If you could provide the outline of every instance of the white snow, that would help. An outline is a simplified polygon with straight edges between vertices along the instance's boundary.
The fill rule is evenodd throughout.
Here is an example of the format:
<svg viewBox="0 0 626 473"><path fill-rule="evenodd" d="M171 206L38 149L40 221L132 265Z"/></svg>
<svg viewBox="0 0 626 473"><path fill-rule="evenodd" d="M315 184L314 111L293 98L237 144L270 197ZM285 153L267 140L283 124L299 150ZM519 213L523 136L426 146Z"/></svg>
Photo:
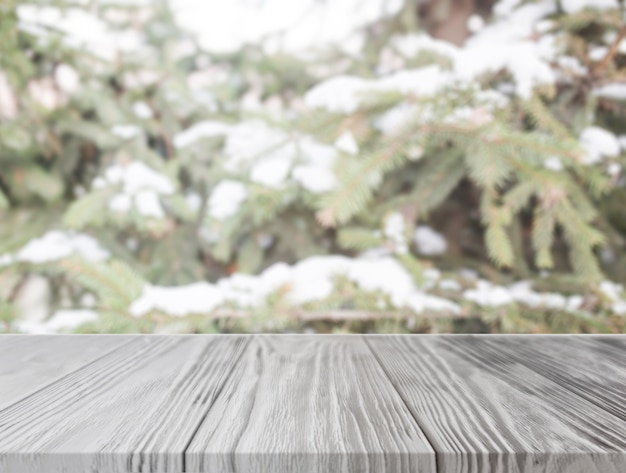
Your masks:
<svg viewBox="0 0 626 473"><path fill-rule="evenodd" d="M474 14L468 18L467 22L467 26L468 30L472 33L477 33L482 30L485 26L485 21L480 15Z"/></svg>
<svg viewBox="0 0 626 473"><path fill-rule="evenodd" d="M622 151L626 150L626 135L621 135L618 137L618 141L622 150Z"/></svg>
<svg viewBox="0 0 626 473"><path fill-rule="evenodd" d="M355 155L359 153L359 148L354 136L351 132L348 131L341 134L336 140L334 144L339 150L344 152L348 154Z"/></svg>
<svg viewBox="0 0 626 473"><path fill-rule="evenodd" d="M414 232L413 239L419 253L432 256L438 255L444 253L447 249L447 242L444 237L429 226L421 225L416 228Z"/></svg>
<svg viewBox="0 0 626 473"><path fill-rule="evenodd" d="M623 285L606 280L600 283L599 288L602 293L607 297L612 304L612 308L613 312L619 315L626 315L626 294Z"/></svg>
<svg viewBox="0 0 626 473"><path fill-rule="evenodd" d="M370 82L362 78L346 76L338 76L322 82L316 85L305 94L305 102L309 107L316 108L324 108L331 112L342 113L353 113L359 106L359 96L365 93Z"/></svg>
<svg viewBox="0 0 626 473"><path fill-rule="evenodd" d="M544 161L544 166L548 169L557 172L562 171L564 167L559 157L557 156L551 156Z"/></svg>
<svg viewBox="0 0 626 473"><path fill-rule="evenodd" d="M312 48L318 49L328 45L343 45L347 43L346 48L353 53L354 33L356 29L366 24L399 11L403 3L401 0L370 0L364 3L358 0L335 0L331 2L320 2L316 0L265 0L261 2L252 2L248 0L234 0L226 2L199 2L195 0L176 0L173 5L175 15L182 25L196 34L203 48L216 52L235 52L246 44L262 44L267 52L283 51L299 53Z"/></svg>
<svg viewBox="0 0 626 473"><path fill-rule="evenodd" d="M416 121L418 117L424 116L418 112L422 110L417 106L404 102L389 109L375 119L374 127L386 135L391 135L403 131L407 126Z"/></svg>
<svg viewBox="0 0 626 473"><path fill-rule="evenodd" d="M626 100L626 83L612 83L598 87L593 90L593 95L595 96L619 100Z"/></svg>
<svg viewBox="0 0 626 473"><path fill-rule="evenodd" d="M290 160L287 156L277 153L276 153L271 156L269 156L254 165L250 173L250 179L254 182L270 187L279 189L284 187L285 181L289 173L291 166Z"/></svg>
<svg viewBox="0 0 626 473"><path fill-rule="evenodd" d="M241 182L230 180L222 180L214 188L209 198L208 209L209 214L213 219L222 220L232 216L237 213L241 205L246 199L248 195L247 189Z"/></svg>
<svg viewBox="0 0 626 473"><path fill-rule="evenodd" d="M450 87L475 81L485 74L492 74L507 69L513 77L515 94L528 99L536 86L553 84L557 77L550 63L556 60L558 49L553 35L543 34L536 40L529 39L535 32L535 25L546 16L554 12L555 6L547 3L522 5L509 15L501 17L498 22L486 26L468 40L465 46L460 48L431 38L425 35L409 35L390 40L399 52L409 58L421 51L429 51L440 54L452 62L452 70L445 70L435 64L411 70L401 70L387 76L371 80L343 75L331 78L316 85L305 96L305 103L312 108L324 108L335 113L352 113L362 105L363 99L374 93L395 91L402 94L420 97L432 97Z"/></svg>
<svg viewBox="0 0 626 473"><path fill-rule="evenodd" d="M561 4L564 11L569 14L574 14L587 9L596 10L617 9L619 6L618 0L561 0Z"/></svg>
<svg viewBox="0 0 626 473"><path fill-rule="evenodd" d="M152 110L146 102L141 101L135 102L132 106L133 112L138 118L143 119L149 119L153 118L153 114Z"/></svg>
<svg viewBox="0 0 626 473"><path fill-rule="evenodd" d="M122 185L122 191L109 200L109 209L116 212L125 213L131 210L134 204L138 212L146 217L163 218L165 214L159 199L159 195L171 195L175 189L169 178L151 168L141 161L133 161L127 164L117 164L110 166L103 175L93 180L92 187L97 188L102 188L112 185Z"/></svg>
<svg viewBox="0 0 626 473"><path fill-rule="evenodd" d="M165 214L161 205L158 194L153 190L148 189L139 191L135 196L135 204L138 212L142 215L148 217L153 217L159 219L165 218Z"/></svg>
<svg viewBox="0 0 626 473"><path fill-rule="evenodd" d="M123 139L131 139L141 134L142 130L135 125L125 124L127 125L116 125L111 128L111 132L117 136Z"/></svg>
<svg viewBox="0 0 626 473"><path fill-rule="evenodd" d="M106 23L95 15L81 8L61 8L50 6L38 6L27 4L17 5L17 13L19 21L19 27L37 34L42 37L46 37L49 33L42 26L62 31L65 35L64 40L66 44L78 48L85 48L107 60L114 60L118 51L124 52L135 51L140 48L142 36L140 31L130 29L115 31L109 28Z"/></svg>
<svg viewBox="0 0 626 473"><path fill-rule="evenodd" d="M336 186L337 181L335 176L331 169L321 167L313 165L301 165L295 167L292 172L293 177L301 186L309 191L309 192L317 194L328 192L334 189Z"/></svg>
<svg viewBox="0 0 626 473"><path fill-rule="evenodd" d="M185 195L185 200L189 208L194 212L196 212L200 210L202 203L202 199L200 195L198 193L194 192L189 193Z"/></svg>
<svg viewBox="0 0 626 473"><path fill-rule="evenodd" d="M128 194L134 194L142 190L148 189L163 194L170 194L174 193L174 187L169 179L165 176L149 167L141 161L133 161L126 165L113 166L107 170L105 176L109 182L115 184L122 183L124 187L124 192Z"/></svg>
<svg viewBox="0 0 626 473"><path fill-rule="evenodd" d="M417 69L409 70L402 70L383 78L370 80L357 77L345 76L338 76L321 82L308 91L305 96L305 103L312 108L324 108L331 112L342 113L352 113L362 105L363 99L367 99L374 93L394 92L421 97L431 97L448 87L453 78L448 72L441 70L439 66L433 65Z"/></svg>
<svg viewBox="0 0 626 473"><path fill-rule="evenodd" d="M511 304L514 300L509 291L503 287L494 285L487 281L480 280L477 283L475 288L464 291L463 295L465 299L476 303L482 306L490 306L492 307Z"/></svg>
<svg viewBox="0 0 626 473"><path fill-rule="evenodd" d="M405 236L406 226L402 214L395 212L389 215L385 220L384 225L384 234L393 246L395 252L399 254L404 254L408 253L408 246L406 240L406 234Z"/></svg>
<svg viewBox="0 0 626 473"><path fill-rule="evenodd" d="M557 62L560 68L568 74L559 74L559 79L566 79L567 75L586 76L588 73L588 68L582 64L578 58L571 56L561 55L557 58Z"/></svg>
<svg viewBox="0 0 626 473"><path fill-rule="evenodd" d="M173 316L184 316L190 314L195 314L208 313L212 311L224 302L224 296L214 285L204 282L199 282L190 285L174 287L160 287L147 285L144 289L142 295L130 307L129 312L134 316L141 316L153 310L159 310L164 312Z"/></svg>
<svg viewBox="0 0 626 473"><path fill-rule="evenodd" d="M17 321L16 326L19 331L30 334L50 334L68 330L74 329L86 323L94 321L98 319L98 314L90 310L59 310L48 320L43 322Z"/></svg>
<svg viewBox="0 0 626 473"><path fill-rule="evenodd" d="M617 156L620 151L620 144L616 136L611 132L603 128L595 126L584 128L580 136L579 141L585 152L582 162L587 165L598 163L604 156Z"/></svg>
<svg viewBox="0 0 626 473"><path fill-rule="evenodd" d="M429 310L443 310L456 313L461 310L455 303L437 297L425 294L415 286L411 276L403 266L391 257L373 258L349 258L341 256L315 256L303 260L292 266L282 263L276 263L257 276L238 274L222 279L215 284L203 283L171 288L147 286L142 295L131 307L131 313L137 317L153 310L161 310L176 317L196 313L208 313L225 303L233 303L241 307L257 306L266 301L267 296L281 287L285 288L287 301L295 306L327 298L332 293L335 277L342 276L352 281L363 291L380 291L387 295L395 308L409 307L418 312Z"/></svg>
<svg viewBox="0 0 626 473"><path fill-rule="evenodd" d="M108 259L110 254L106 249L102 248L94 238L84 234L69 231L51 230L42 236L30 241L14 254L9 256L3 255L12 262L20 262L38 264L46 263L68 257L74 254L77 254L86 259L93 261L99 261Z"/></svg>
<svg viewBox="0 0 626 473"><path fill-rule="evenodd" d="M462 290L462 286L456 280L452 279L443 279L438 282L438 287L443 290L456 291L460 291Z"/></svg>
<svg viewBox="0 0 626 473"><path fill-rule="evenodd" d="M60 88L65 92L69 94L75 92L78 88L80 84L80 78L76 70L72 67L66 64L61 64L56 67L54 75L55 75L55 79Z"/></svg>
<svg viewBox="0 0 626 473"><path fill-rule="evenodd" d="M204 137L210 137L228 133L232 127L228 124L222 122L212 121L202 121L181 132L174 136L173 141L173 145L177 148L184 148L194 143Z"/></svg>
<svg viewBox="0 0 626 473"><path fill-rule="evenodd" d="M475 288L464 291L463 295L465 299L476 303L482 306L487 306L494 307L511 304L515 302L533 308L546 308L559 309L569 311L577 311L582 303L582 299L580 295L565 296L559 293L537 292L532 289L532 283L529 281L519 281L507 287L496 285L484 280L478 280Z"/></svg>
<svg viewBox="0 0 626 473"><path fill-rule="evenodd" d="M611 163L607 168L607 172L610 176L614 176L618 175L622 171L622 167L621 164L617 163Z"/></svg>
<svg viewBox="0 0 626 473"><path fill-rule="evenodd" d="M605 57L608 51L608 48L604 46L595 46L597 47L592 47L588 52L588 57L593 61L599 62L600 61Z"/></svg>
<svg viewBox="0 0 626 473"><path fill-rule="evenodd" d="M125 194L119 194L114 196L113 196L109 202L108 207L111 211L121 213L125 213L129 212L132 208L132 196Z"/></svg>

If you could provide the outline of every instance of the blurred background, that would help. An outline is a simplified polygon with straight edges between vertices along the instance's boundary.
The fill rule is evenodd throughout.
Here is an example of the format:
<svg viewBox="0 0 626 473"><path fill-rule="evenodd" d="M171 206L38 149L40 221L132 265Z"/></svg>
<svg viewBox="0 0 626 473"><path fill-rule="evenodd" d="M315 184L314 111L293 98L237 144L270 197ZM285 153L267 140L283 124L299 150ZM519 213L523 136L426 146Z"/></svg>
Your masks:
<svg viewBox="0 0 626 473"><path fill-rule="evenodd" d="M440 332L617 333L626 331L626 183L623 167L626 162L626 17L622 0L162 0L4 0L0 6L0 331L14 333L190 333L273 332L435 333Z"/></svg>

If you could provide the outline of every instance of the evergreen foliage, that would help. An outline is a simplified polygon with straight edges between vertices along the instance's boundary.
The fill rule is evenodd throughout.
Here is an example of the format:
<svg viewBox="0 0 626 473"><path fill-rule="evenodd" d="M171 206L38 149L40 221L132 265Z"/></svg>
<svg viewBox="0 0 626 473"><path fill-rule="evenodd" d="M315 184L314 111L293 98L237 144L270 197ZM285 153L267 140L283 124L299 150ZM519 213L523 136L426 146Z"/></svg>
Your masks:
<svg viewBox="0 0 626 473"><path fill-rule="evenodd" d="M624 331L626 310L625 201L626 127L624 123L626 49L623 8L586 8L566 13L561 1L500 1L486 29L507 29L507 22L532 17L531 36L516 38L510 53L489 59L490 49L477 40L460 49L422 33L411 0L394 15L363 31L367 36L361 55L334 48L302 56L251 44L229 54L205 50L193 34L177 24L167 0L133 4L112 1L4 0L0 10L0 331L25 331L24 299L34 274L46 277L49 316L56 310L94 309L100 317L77 328L82 332L299 330L398 331ZM71 31L61 29L65 22L106 30L106 39L95 47L83 48ZM379 262L382 280L390 273L408 288L401 294L375 278ZM180 314L171 308L177 298L201 301ZM163 287L190 290L167 302L160 299ZM321 295L311 298L294 296L302 285ZM288 264L292 280L280 278ZM332 279L331 290L317 287Z"/></svg>

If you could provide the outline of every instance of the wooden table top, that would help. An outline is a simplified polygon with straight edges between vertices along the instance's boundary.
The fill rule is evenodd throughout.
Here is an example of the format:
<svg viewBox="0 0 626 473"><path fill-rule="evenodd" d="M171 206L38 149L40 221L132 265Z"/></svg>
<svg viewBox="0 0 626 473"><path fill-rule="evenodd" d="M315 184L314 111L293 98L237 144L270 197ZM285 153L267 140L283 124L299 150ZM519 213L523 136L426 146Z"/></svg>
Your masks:
<svg viewBox="0 0 626 473"><path fill-rule="evenodd" d="M626 473L626 336L310 335L66 335L40 336L0 335L0 472L121 473L125 472L298 473Z"/></svg>

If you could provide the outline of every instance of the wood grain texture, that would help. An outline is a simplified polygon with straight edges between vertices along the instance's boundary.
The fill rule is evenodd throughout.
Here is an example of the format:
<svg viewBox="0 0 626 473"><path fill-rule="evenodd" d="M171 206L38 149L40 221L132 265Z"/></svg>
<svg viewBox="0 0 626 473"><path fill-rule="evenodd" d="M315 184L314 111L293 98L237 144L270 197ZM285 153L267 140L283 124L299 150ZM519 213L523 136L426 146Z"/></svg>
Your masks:
<svg viewBox="0 0 626 473"><path fill-rule="evenodd" d="M626 473L626 336L373 336L219 335L177 336L73 336L0 336L0 473L119 473L132 472L209 473Z"/></svg>
<svg viewBox="0 0 626 473"><path fill-rule="evenodd" d="M626 471L626 423L620 418L589 399L592 393L585 397L554 380L554 371L544 371L541 365L528 360L521 362L523 356L517 354L508 337L470 336L446 336L423 337L397 336L393 337L369 337L367 341L437 452L437 471L443 473L615 473ZM554 354L552 360L555 366L568 361L556 359ZM549 363L551 354L544 354L543 363ZM578 354L588 360L591 356ZM527 366L533 362L533 370Z"/></svg>
<svg viewBox="0 0 626 473"><path fill-rule="evenodd" d="M76 337L71 335L45 336L11 335L0 335L0 410L31 394L88 363L109 353L125 343L130 342L131 337L125 336L86 336Z"/></svg>
<svg viewBox="0 0 626 473"><path fill-rule="evenodd" d="M505 345L497 339L483 338L483 341L493 348L507 354L507 357L520 363L532 370L547 377L554 382L601 408L626 421L626 352L605 343L611 341L611 337L539 336L508 336Z"/></svg>
<svg viewBox="0 0 626 473"><path fill-rule="evenodd" d="M321 472L352 473L435 473L434 454L426 439L366 345L359 336L259 336L254 339L196 434L186 453L189 471L219 473L315 473Z"/></svg>
<svg viewBox="0 0 626 473"><path fill-rule="evenodd" d="M105 357L99 358L20 401L0 411L0 471L13 473L58 472L83 472L112 473L148 471L181 472L185 470L183 452L225 381L246 343L245 337L235 336L137 336Z"/></svg>

